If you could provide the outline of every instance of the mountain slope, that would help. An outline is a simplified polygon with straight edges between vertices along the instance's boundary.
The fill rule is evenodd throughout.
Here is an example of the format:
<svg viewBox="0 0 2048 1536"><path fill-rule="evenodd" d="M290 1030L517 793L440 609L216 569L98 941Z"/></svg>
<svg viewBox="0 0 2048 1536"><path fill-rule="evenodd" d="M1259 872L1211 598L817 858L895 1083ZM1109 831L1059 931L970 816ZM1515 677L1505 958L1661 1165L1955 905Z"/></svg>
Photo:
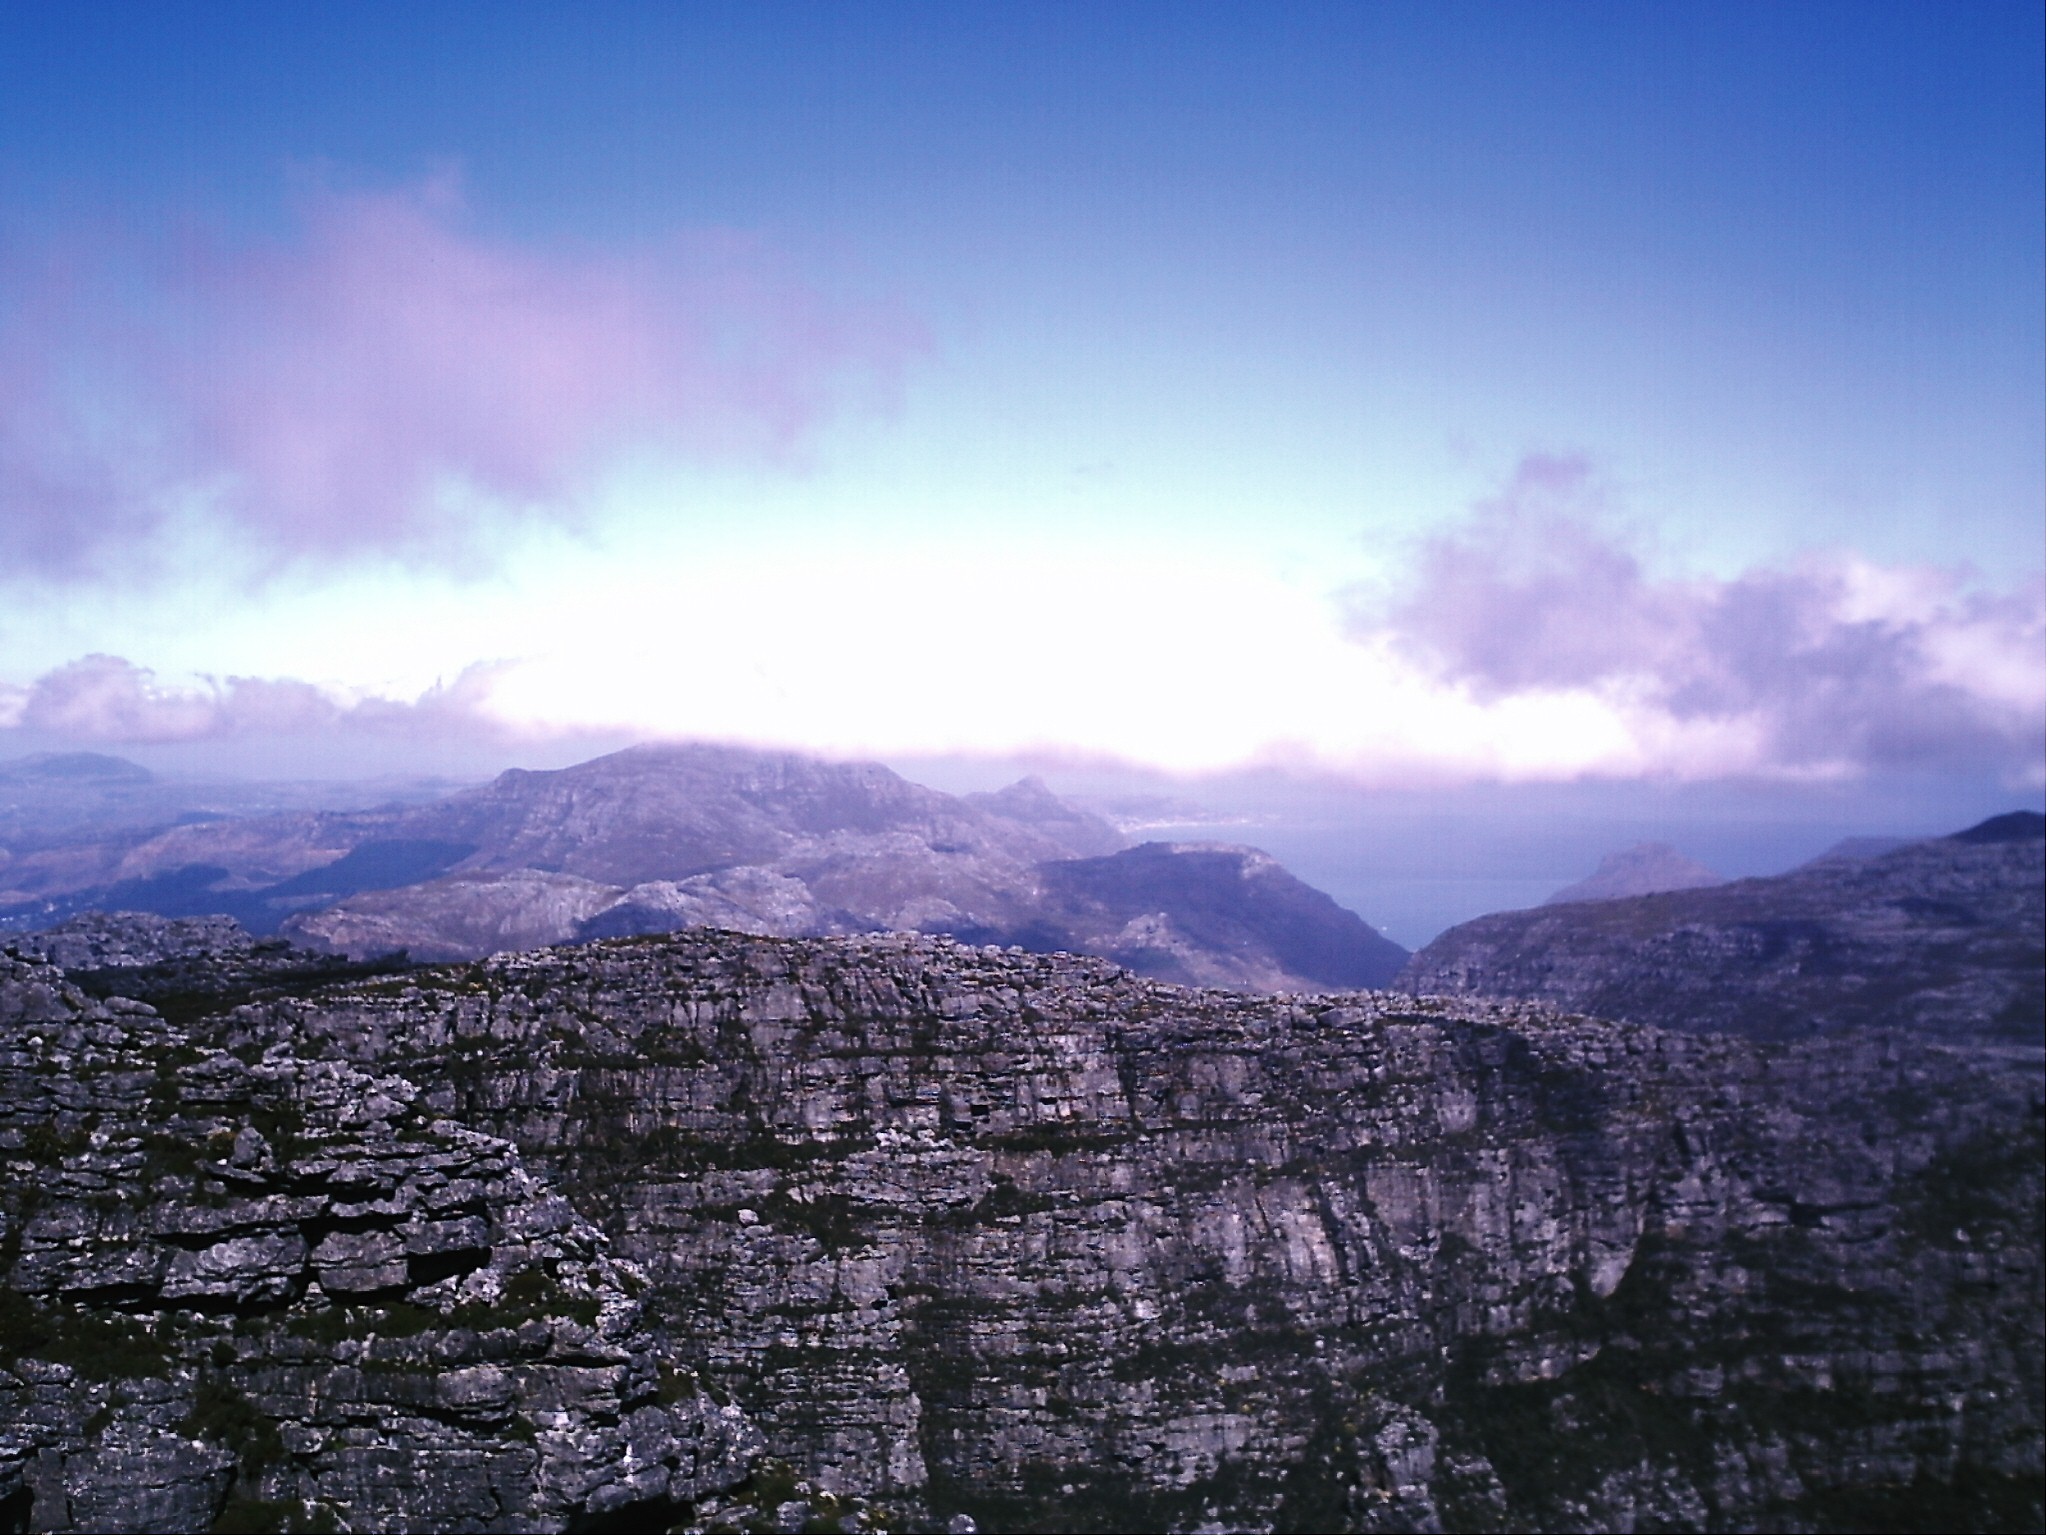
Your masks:
<svg viewBox="0 0 2048 1536"><path fill-rule="evenodd" d="M427 805L233 819L174 827L97 857L91 874L45 893L41 926L85 908L146 910L177 917L229 914L254 930L360 958L404 948L422 959L455 959L560 942L707 926L786 936L912 931L1115 954L1147 973L1219 986L1303 990L1383 982L1401 953L1363 923L1253 851L1153 853L1123 864L1073 857L1122 843L1114 828L1029 779L992 795L954 797L909 782L883 767L700 744L639 747L554 772L517 771Z"/></svg>
<svg viewBox="0 0 2048 1536"><path fill-rule="evenodd" d="M1106 858L1052 860L1024 869L961 859L899 834L885 838L822 839L771 865L746 865L621 890L569 875L530 870L459 875L399 889L368 893L287 920L281 931L293 940L363 959L403 949L421 961L473 958L500 950L709 927L774 937L810 937L900 931L946 934L972 942L1103 955L1157 980L1245 990L1311 992L1386 984L1400 969L1408 953L1257 850L1227 845L1145 845Z"/></svg>
<svg viewBox="0 0 2048 1536"><path fill-rule="evenodd" d="M1041 779L1030 776L994 793L971 793L962 797L966 803L995 816L1022 824L1060 844L1066 852L1075 857L1097 857L1114 853L1127 845L1124 835L1100 815L1057 797Z"/></svg>
<svg viewBox="0 0 2048 1536"><path fill-rule="evenodd" d="M1031 925L1013 937L1033 950L1064 949L1106 956L1144 975L1194 985L1253 985L1262 990L1329 990L1384 986L1398 973L1408 953L1323 893L1294 878L1278 862L1255 848L1213 843L1181 844L1148 843L1106 857L1070 860L1038 866L1042 898Z"/></svg>
<svg viewBox="0 0 2048 1536"><path fill-rule="evenodd" d="M1395 985L1417 992L1533 998L1568 1009L1682 1029L1789 1039L1819 1032L1898 1025L1947 1036L1993 1039L2039 1048L2043 1037L2043 845L2041 816L2017 812L1948 838L1915 842L1863 860L1818 862L1781 876L1622 900L1574 903L1486 916L1443 933L1411 959Z"/></svg>

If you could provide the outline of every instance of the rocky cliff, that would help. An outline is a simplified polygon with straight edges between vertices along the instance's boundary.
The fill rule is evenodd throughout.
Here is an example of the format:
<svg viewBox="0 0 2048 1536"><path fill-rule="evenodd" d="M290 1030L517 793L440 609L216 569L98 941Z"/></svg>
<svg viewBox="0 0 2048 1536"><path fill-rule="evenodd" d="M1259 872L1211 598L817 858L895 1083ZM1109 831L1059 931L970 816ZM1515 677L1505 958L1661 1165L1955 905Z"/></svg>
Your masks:
<svg viewBox="0 0 2048 1536"><path fill-rule="evenodd" d="M1785 875L1620 900L1586 901L1491 915L1453 928L1416 953L1394 985L1416 992L1535 998L1568 1009L1688 1030L1730 1031L1770 1039L1883 1026L2005 1043L2038 1054L2043 1040L2044 823L2038 814L2014 813L1952 837L1915 842L1867 857L1828 857Z"/></svg>
<svg viewBox="0 0 2048 1536"><path fill-rule="evenodd" d="M1159 986L1102 962L902 936L791 941L694 932L304 985L203 943L85 951L87 992L30 956L6 972L9 1374L15 1408L0 1485L20 1520L103 1525L95 1467L135 1467L118 1524L193 1529L234 1498L355 1528L655 1527L673 1520L934 1524L965 1514L989 1529L2033 1529L2041 1521L2041 1107L2039 1073L2000 1056L1881 1030L1781 1046L1566 1017L1538 1008L1364 994L1279 1000ZM788 1473L749 1459L755 1429Z"/></svg>
<svg viewBox="0 0 2048 1536"><path fill-rule="evenodd" d="M610 1257L604 1237L523 1166L516 1148L433 1114L412 1082L286 1051L228 1054L209 1033L174 1027L142 1004L89 998L51 968L0 955L0 1153L9 1171L0 1213L0 1505L14 1530L554 1529L646 1504L705 1499L743 1485L759 1442L752 1425L672 1368L640 1324L640 1277Z"/></svg>

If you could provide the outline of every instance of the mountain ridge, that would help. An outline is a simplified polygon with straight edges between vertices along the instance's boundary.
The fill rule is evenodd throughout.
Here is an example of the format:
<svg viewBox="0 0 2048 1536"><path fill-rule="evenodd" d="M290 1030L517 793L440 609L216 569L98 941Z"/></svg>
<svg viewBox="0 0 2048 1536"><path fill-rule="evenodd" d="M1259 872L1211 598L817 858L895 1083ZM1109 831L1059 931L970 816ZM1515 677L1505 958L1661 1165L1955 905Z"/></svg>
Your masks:
<svg viewBox="0 0 2048 1536"><path fill-rule="evenodd" d="M1885 1025L2040 1049L2043 1036L2043 817L2016 811L1946 837L1915 841L1862 859L1821 859L1782 875L1742 880L1701 889L1493 914L1453 928L1412 956L1395 984L1414 992L1526 997L1569 1009L1683 1030L1723 1030L1774 1038Z"/></svg>
<svg viewBox="0 0 2048 1536"><path fill-rule="evenodd" d="M45 922L90 905L188 916L221 911L258 930L358 958L401 949L435 960L477 958L497 950L703 924L785 936L892 931L946 932L977 940L1113 952L1144 970L1205 984L1297 990L1388 981L1407 952L1246 849L1229 856L1259 879L1220 879L1211 853L1177 853L1151 872L1151 905L1139 912L1125 899L1078 899L1069 861L1123 857L1123 837L1106 822L1028 779L991 794L956 797L915 784L884 767L705 743L645 744L556 771L509 770L488 783L421 805L222 821L171 828L122 852L109 880L49 904Z"/></svg>

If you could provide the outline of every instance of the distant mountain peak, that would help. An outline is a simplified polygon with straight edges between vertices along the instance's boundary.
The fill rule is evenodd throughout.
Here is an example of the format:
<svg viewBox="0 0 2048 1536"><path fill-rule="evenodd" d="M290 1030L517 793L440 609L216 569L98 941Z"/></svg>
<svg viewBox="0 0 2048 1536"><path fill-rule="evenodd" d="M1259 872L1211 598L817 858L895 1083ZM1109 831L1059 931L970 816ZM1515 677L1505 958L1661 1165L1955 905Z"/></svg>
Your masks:
<svg viewBox="0 0 2048 1536"><path fill-rule="evenodd" d="M1067 852L1080 858L1112 854L1125 846L1125 838L1109 821L1058 796L1042 779L1030 775L994 792L971 793L961 798L983 812L1026 827L1059 844Z"/></svg>
<svg viewBox="0 0 2048 1536"><path fill-rule="evenodd" d="M1724 877L1663 842L1645 841L1623 851L1608 854L1590 877L1564 888L1547 897L1543 905L1605 900L1708 887L1725 883Z"/></svg>
<svg viewBox="0 0 2048 1536"><path fill-rule="evenodd" d="M0 779L73 782L142 784L153 782L156 776L140 765L119 757L91 752L37 753L0 764Z"/></svg>

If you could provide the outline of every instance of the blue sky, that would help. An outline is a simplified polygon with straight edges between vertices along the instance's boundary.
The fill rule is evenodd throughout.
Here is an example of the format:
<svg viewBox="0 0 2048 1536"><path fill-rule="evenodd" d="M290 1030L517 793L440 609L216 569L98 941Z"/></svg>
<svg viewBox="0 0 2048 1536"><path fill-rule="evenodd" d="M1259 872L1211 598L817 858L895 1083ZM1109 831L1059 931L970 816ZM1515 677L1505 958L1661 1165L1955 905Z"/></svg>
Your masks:
<svg viewBox="0 0 2048 1536"><path fill-rule="evenodd" d="M2031 6L1858 6L1167 6L15 7L1 120L10 150L0 191L16 224L95 213L278 229L294 176L389 187L459 165L478 234L539 244L639 242L706 225L758 234L819 278L886 292L930 319L937 351L908 441L934 500L1008 485L1046 459L1117 465L1175 507L1220 475L1231 504L1284 497L1284 514L1356 531L1448 514L1526 449L1581 449L1617 466L1652 515L1690 524L1684 542L1723 564L1823 540L1890 557L2036 563L2040 462L2040 15Z"/></svg>
<svg viewBox="0 0 2048 1536"><path fill-rule="evenodd" d="M368 739L400 756L451 732L511 754L586 735L705 734L907 761L941 756L1207 773L1274 767L1369 787L1593 781L1838 783L1903 774L2038 795L2041 748L2042 15L2032 5L12 6L0 20L0 343L0 518L19 550L0 609L0 713L19 740L168 748Z"/></svg>

